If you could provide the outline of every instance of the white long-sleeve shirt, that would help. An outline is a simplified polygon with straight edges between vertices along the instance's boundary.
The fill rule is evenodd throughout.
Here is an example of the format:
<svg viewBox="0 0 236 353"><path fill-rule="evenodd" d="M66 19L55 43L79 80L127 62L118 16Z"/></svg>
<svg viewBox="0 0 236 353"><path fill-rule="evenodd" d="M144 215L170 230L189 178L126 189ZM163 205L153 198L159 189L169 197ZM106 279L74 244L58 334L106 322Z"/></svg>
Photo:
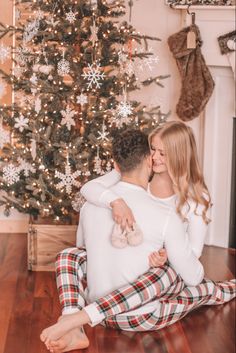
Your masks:
<svg viewBox="0 0 236 353"><path fill-rule="evenodd" d="M85 245L87 252L87 272L88 298L90 302L95 300L126 284L135 280L139 276L147 271L149 267L148 260L148 255L152 252L160 249L165 245L170 263L188 285L196 285L200 283L204 275L203 267L193 252L185 232L181 221L174 211L173 208L156 201L142 187L121 181L110 189L125 200L125 201L132 210L136 220L144 235L144 241L138 246L127 246L126 248L120 249L113 247L110 240L112 231L114 224L111 209L96 206L87 202L83 207L81 211L80 220L77 235L77 246ZM146 306L142 307L142 313Z"/></svg>
<svg viewBox="0 0 236 353"><path fill-rule="evenodd" d="M112 170L112 171L102 176L92 180L87 183L81 188L81 192L85 199L94 204L98 206L110 208L110 203L119 197L111 187L120 181L120 174L116 170ZM195 203L190 200L188 202L189 206L189 210L187 207L183 210L186 216L187 221L183 223L191 245L193 251L198 258L201 256L208 227L206 223L203 221L202 216L203 205L198 205L196 212L195 211ZM177 198L176 194L167 198L159 198L153 195L152 196L153 198L166 204L176 210L176 204ZM148 187L148 191L151 195L151 193Z"/></svg>

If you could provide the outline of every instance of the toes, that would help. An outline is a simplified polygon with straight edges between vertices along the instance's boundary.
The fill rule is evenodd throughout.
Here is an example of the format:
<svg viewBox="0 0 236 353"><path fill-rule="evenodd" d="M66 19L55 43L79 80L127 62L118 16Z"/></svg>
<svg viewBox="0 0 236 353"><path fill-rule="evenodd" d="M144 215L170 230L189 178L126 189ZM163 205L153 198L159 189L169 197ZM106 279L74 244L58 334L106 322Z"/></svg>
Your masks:
<svg viewBox="0 0 236 353"><path fill-rule="evenodd" d="M45 342L46 338L45 334L42 332L40 336L41 341L44 342Z"/></svg>

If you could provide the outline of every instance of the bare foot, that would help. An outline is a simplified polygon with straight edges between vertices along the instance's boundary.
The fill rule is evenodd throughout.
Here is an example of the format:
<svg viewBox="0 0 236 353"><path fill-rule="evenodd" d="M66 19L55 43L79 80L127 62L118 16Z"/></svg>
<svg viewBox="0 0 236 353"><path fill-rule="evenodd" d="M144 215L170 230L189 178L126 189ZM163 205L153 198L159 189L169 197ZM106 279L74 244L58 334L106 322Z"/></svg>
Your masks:
<svg viewBox="0 0 236 353"><path fill-rule="evenodd" d="M61 319L55 324L43 330L40 336L41 341L43 341L46 345L47 346L48 345L50 341L55 341L57 340L73 329L79 326L78 317L77 312L76 314L72 314L63 316L63 319Z"/></svg>
<svg viewBox="0 0 236 353"><path fill-rule="evenodd" d="M73 329L59 339L55 341L51 341L49 347L49 349L56 353L68 352L69 351L79 349L84 349L88 347L89 345L89 341L82 327L78 327L74 329Z"/></svg>

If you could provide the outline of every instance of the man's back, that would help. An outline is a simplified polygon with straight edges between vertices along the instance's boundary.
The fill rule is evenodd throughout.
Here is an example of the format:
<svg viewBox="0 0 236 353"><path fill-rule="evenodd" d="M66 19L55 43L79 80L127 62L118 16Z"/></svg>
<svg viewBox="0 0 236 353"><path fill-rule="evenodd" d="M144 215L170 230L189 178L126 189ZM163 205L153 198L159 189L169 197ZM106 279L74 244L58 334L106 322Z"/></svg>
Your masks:
<svg viewBox="0 0 236 353"><path fill-rule="evenodd" d="M130 246L120 249L113 247L110 240L114 223L110 209L101 208L88 203L85 204L82 210L78 235L80 238L83 233L88 258L87 267L87 276L89 292L89 299L93 300L108 293L112 290L117 288L134 280L140 275L148 270L148 256L151 252L156 251L163 247L164 243L166 226L168 226L171 215L173 216L173 210L163 204L159 204L154 200L150 196L142 187L132 184L124 182L120 182L112 188L116 193L125 200L131 209L144 236L143 242L138 246ZM179 221L177 217L177 227L179 225ZM78 244L81 245L81 238ZM174 223L173 230L176 229ZM173 224L176 219L174 216Z"/></svg>

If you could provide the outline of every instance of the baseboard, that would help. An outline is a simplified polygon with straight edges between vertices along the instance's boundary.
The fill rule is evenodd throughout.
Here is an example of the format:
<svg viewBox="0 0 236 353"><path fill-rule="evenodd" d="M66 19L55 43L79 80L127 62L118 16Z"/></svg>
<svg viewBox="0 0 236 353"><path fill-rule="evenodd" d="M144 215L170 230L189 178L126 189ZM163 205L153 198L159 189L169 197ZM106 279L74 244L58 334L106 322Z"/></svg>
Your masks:
<svg viewBox="0 0 236 353"><path fill-rule="evenodd" d="M27 233L28 231L28 220L2 220L1 218L0 223L0 232L3 233Z"/></svg>

